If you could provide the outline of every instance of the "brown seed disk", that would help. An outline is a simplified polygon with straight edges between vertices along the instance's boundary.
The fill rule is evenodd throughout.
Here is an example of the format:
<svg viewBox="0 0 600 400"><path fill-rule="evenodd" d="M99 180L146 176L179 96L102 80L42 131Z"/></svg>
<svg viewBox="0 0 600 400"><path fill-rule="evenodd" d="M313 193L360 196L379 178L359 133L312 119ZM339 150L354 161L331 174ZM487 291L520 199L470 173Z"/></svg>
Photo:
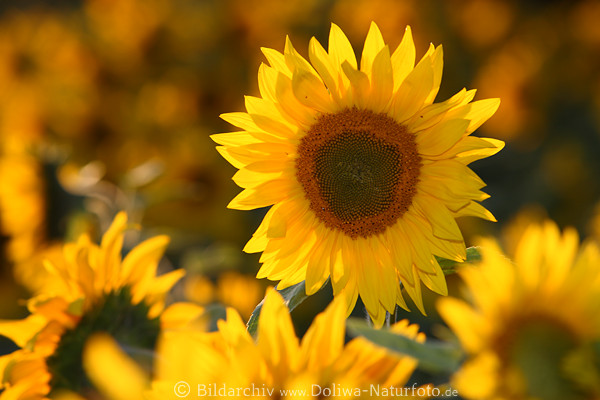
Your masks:
<svg viewBox="0 0 600 400"><path fill-rule="evenodd" d="M389 116L355 108L347 108L337 113L321 115L299 142L296 164L296 177L303 187L311 209L329 228L338 229L354 239L382 233L387 227L391 226L408 210L416 191L421 162L414 136Z"/></svg>

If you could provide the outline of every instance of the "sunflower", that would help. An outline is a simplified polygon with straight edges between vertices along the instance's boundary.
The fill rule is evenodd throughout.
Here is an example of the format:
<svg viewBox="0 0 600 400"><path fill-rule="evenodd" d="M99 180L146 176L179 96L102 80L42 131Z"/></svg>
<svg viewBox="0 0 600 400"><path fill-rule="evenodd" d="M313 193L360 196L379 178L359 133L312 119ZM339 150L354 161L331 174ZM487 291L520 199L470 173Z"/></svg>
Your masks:
<svg viewBox="0 0 600 400"><path fill-rule="evenodd" d="M52 293L41 293L27 302L31 314L23 320L11 321L0 321L0 334L12 339L21 349L0 358L0 370L2 395L12 399L41 399L65 390L85 394L93 390L82 368L82 349L89 336L98 331L106 332L112 336L123 346L144 355L143 349L153 350L161 328L184 326L199 317L201 308L185 303L175 303L165 310L165 298L168 291L183 275L183 270L175 270L157 277L156 269L168 242L168 236L159 236L148 239L131 250L125 258L121 259L124 232L127 227L127 217L125 213L119 213L102 239L100 246L93 244L85 234L78 241L64 246L62 259L46 265L52 279L57 280Z"/></svg>
<svg viewBox="0 0 600 400"><path fill-rule="evenodd" d="M600 275L597 270L600 263L600 250L596 243L588 242L579 250L578 234L573 230L566 230L561 234L554 223L547 222L542 225L531 225L522 236L516 249L513 263L503 256L494 241L487 241L482 244L483 260L480 266L464 268L460 273L467 285L469 302L453 298L440 299L438 305L441 315L457 336L468 355L468 359L454 377L454 385L461 396L471 399L595 399L600 398L600 313Z"/></svg>
<svg viewBox="0 0 600 400"><path fill-rule="evenodd" d="M307 294L314 294L330 277L335 295L346 293L347 313L351 312L359 294L376 325L382 325L386 312L393 312L396 304L408 309L401 293L401 283L418 308L425 314L421 293L421 281L433 291L445 295L447 291L444 275L434 255L458 261L465 260L465 244L454 218L461 216L475 216L494 221L494 216L477 202L490 197L480 190L485 184L466 164L494 154L503 147L502 141L469 136L472 132L493 115L499 104L498 98L471 102L476 91L464 89L442 103L433 103L440 85L442 69L442 47L432 45L415 67L415 48L409 27L395 52L386 45L376 24L372 23L366 39L359 68L351 44L337 25L331 27L328 53L314 37L309 46L310 63L296 51L287 38L283 54L268 48L262 50L270 65L260 65L259 73L260 98L246 97L246 112L223 114L222 118L244 131L212 135L222 156L239 170L232 179L244 190L229 203L230 208L246 210L272 206L244 250L248 252L263 252L258 277L279 280L280 289L305 280Z"/></svg>
<svg viewBox="0 0 600 400"><path fill-rule="evenodd" d="M184 330L164 332L160 344L156 376L149 399L178 398L191 390L199 396L214 398L230 397L237 398L251 397L256 398L291 399L328 397L327 393L347 393L343 398L373 397L371 390L380 390L379 397L389 397L382 391L393 387L400 390L415 369L417 361L376 346L361 337L344 344L345 330L345 305L342 299L337 299L322 313L318 315L301 341L296 337L288 309L278 292L269 288L261 314L258 335L256 341L249 335L244 324L236 310L229 308L226 321L219 321L218 331L209 333ZM418 327L403 320L390 329L422 343L426 337L418 331Z"/></svg>

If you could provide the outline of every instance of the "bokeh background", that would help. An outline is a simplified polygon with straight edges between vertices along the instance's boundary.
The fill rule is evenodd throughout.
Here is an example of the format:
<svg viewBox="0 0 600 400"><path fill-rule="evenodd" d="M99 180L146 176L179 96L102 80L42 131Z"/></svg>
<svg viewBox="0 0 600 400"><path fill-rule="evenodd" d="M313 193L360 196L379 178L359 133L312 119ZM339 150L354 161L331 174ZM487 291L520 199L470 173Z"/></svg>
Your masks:
<svg viewBox="0 0 600 400"><path fill-rule="evenodd" d="M500 221L491 224L470 218L459 221L469 245L480 235L495 235L510 254L526 222L551 217L561 226L575 226L584 238L600 235L600 1L398 0L141 0L31 1L0 2L0 318L19 318L27 313L23 300L46 285L42 261L60 251L60 244L86 232L97 239L119 210L126 210L141 229L128 234L129 247L145 237L164 232L172 238L162 269L185 267L189 273L172 296L205 304L226 304L238 308L246 319L270 282L254 280L259 258L240 251L266 211L245 212L226 209L226 205L239 190L230 179L235 170L217 154L209 134L234 130L218 117L222 112L243 111L244 94L258 95L257 70L263 59L260 46L282 50L286 34L290 36L297 50L306 56L309 39L314 35L325 45L331 21L342 27L359 53L371 20L376 21L391 47L398 45L406 25L411 25L420 57L430 42L444 45L444 74L438 100L444 100L462 88L478 88L476 99L501 97L501 108L476 134L506 140L506 148L498 155L471 165L487 184L491 198L484 203ZM300 333L313 315L324 308L330 294L326 291L308 300L294 313ZM435 317L426 320L409 313L430 333L438 326L431 295L427 307ZM13 350L10 342L0 342L0 354Z"/></svg>

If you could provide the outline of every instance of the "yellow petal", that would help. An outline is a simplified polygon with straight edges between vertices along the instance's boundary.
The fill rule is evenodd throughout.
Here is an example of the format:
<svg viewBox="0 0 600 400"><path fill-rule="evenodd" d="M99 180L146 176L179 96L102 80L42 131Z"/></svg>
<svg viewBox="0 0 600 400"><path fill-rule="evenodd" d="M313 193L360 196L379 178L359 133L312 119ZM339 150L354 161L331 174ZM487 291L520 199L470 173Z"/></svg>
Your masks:
<svg viewBox="0 0 600 400"><path fill-rule="evenodd" d="M292 270L285 273L287 274L283 277L279 277L278 279L281 279L277 286L280 289L284 289L290 287L299 283L305 280L306 274L306 266L308 257L304 257L302 261L298 263L299 265Z"/></svg>
<svg viewBox="0 0 600 400"><path fill-rule="evenodd" d="M485 322L481 315L476 313L473 308L463 301L455 298L450 297L439 299L436 304L438 311L448 325L460 340L464 348L470 352L477 352L481 350L484 345L483 341L485 336L479 329Z"/></svg>
<svg viewBox="0 0 600 400"><path fill-rule="evenodd" d="M413 264L412 269L413 280L415 281L415 286L406 284L405 283L404 287L406 291L417 307L422 314L426 315L423 302L422 295L420 279L420 275L416 266Z"/></svg>
<svg viewBox="0 0 600 400"><path fill-rule="evenodd" d="M324 227L317 231L317 238L322 238L321 241L317 239L316 249L308 261L306 275L306 295L312 295L322 287L325 281L329 277L330 271L330 255L332 247L333 235L327 235L323 238Z"/></svg>
<svg viewBox="0 0 600 400"><path fill-rule="evenodd" d="M271 215L271 217L266 234L268 238L282 238L286 236L288 222L287 217L282 211L280 205L283 203L277 203L273 208Z"/></svg>
<svg viewBox="0 0 600 400"><path fill-rule="evenodd" d="M261 50L267 59L271 67L280 73L284 74L286 76L291 78L293 72L289 68L286 62L284 54L281 53L273 49L267 48L261 48Z"/></svg>
<svg viewBox="0 0 600 400"><path fill-rule="evenodd" d="M461 138L464 135L469 124L469 120L453 119L442 122L420 132L416 136L416 140L418 144L420 153L429 156L433 156L442 154L456 144Z"/></svg>
<svg viewBox="0 0 600 400"><path fill-rule="evenodd" d="M11 321L12 320L0 320L0 335L4 336L10 339L21 348L24 348L35 335L40 332L47 323L46 319L40 315L33 314L23 319Z"/></svg>
<svg viewBox="0 0 600 400"><path fill-rule="evenodd" d="M190 326L196 327L194 323L199 321L200 317L204 314L204 308L196 304L188 302L178 302L170 305L161 313L160 317L161 329L181 329Z"/></svg>
<svg viewBox="0 0 600 400"><path fill-rule="evenodd" d="M446 280L445 276L441 268L433 256L432 258L435 272L432 274L424 273L420 274L421 279L423 282L430 290L443 296L447 296L448 292Z"/></svg>
<svg viewBox="0 0 600 400"><path fill-rule="evenodd" d="M469 134L473 132L492 116L497 110L500 104L500 99L496 98L486 99L467 104L458 109L452 111L449 115L450 118L462 118L470 120L471 122L467 131Z"/></svg>
<svg viewBox="0 0 600 400"><path fill-rule="evenodd" d="M425 101L425 104L431 104L435 99L439 90L441 82L443 66L443 49L442 44L436 48L431 57L432 64L433 68L433 85L429 94Z"/></svg>
<svg viewBox="0 0 600 400"><path fill-rule="evenodd" d="M209 137L215 142L221 145L230 146L236 146L248 144L253 143L259 143L260 141L256 138L249 134L245 132L239 131L241 132L230 132L228 133L214 134Z"/></svg>
<svg viewBox="0 0 600 400"><path fill-rule="evenodd" d="M343 240L342 236L346 236L335 231L328 233L333 236L330 258L330 274L332 281L334 292L334 294L337 293L345 286L350 274L348 265L343 262L341 244Z"/></svg>
<svg viewBox="0 0 600 400"><path fill-rule="evenodd" d="M297 134L297 130L293 130L289 125L279 120L274 119L264 115L256 114L250 114L251 119L259 129L257 129L258 131L262 130L271 134L285 138L292 138Z"/></svg>
<svg viewBox="0 0 600 400"><path fill-rule="evenodd" d="M354 265L355 268L353 273L358 276L358 282L359 294L364 303L366 308L374 322L381 320L381 313L385 314L379 302L379 276L372 271L377 268L376 261L369 257L373 252L368 247L366 240L353 240L351 254L353 254L357 261Z"/></svg>
<svg viewBox="0 0 600 400"><path fill-rule="evenodd" d="M392 95L393 79L393 74L391 61L388 46L385 46L376 56L372 66L370 103L371 109L375 112L381 112L386 109L390 101Z"/></svg>
<svg viewBox="0 0 600 400"><path fill-rule="evenodd" d="M244 130L253 131L260 130L252 119L249 114L242 112L233 112L231 113L226 113L220 114L220 118L233 125Z"/></svg>
<svg viewBox="0 0 600 400"><path fill-rule="evenodd" d="M393 91L396 92L408 74L413 70L415 63L416 52L412 36L412 32L410 26L407 26L401 42L392 55L391 60L393 68L393 75L394 82Z"/></svg>
<svg viewBox="0 0 600 400"><path fill-rule="evenodd" d="M484 207L478 203L472 201L466 206L460 209L454 213L456 217L468 216L472 216L481 218L488 221L497 222L496 218L495 218L491 212Z"/></svg>
<svg viewBox="0 0 600 400"><path fill-rule="evenodd" d="M404 122L413 116L418 110L422 108L425 101L429 95L434 81L434 72L430 57L424 57L408 75L402 83L394 95L392 102L392 107L391 112L395 119L400 123Z"/></svg>
<svg viewBox="0 0 600 400"><path fill-rule="evenodd" d="M495 139L487 138L480 138L485 141L486 141L493 146L489 148L478 149L474 150L470 150L460 153L457 159L460 162L466 165L477 160L491 156L497 153L504 148L505 144L503 141Z"/></svg>
<svg viewBox="0 0 600 400"><path fill-rule="evenodd" d="M241 342L245 342L254 346L253 340L248 333L245 325L237 310L227 306L226 313L226 319L217 321L218 332L224 337L226 342L230 344L235 345Z"/></svg>
<svg viewBox="0 0 600 400"><path fill-rule="evenodd" d="M253 189L266 181L281 178L282 172L275 172L267 173L252 171L248 168L241 168L231 179L239 186L246 189ZM252 164L248 165L256 167L256 164L266 163L264 162L261 162ZM281 168L280 163L276 163L277 167ZM273 167L273 165L269 165L269 167Z"/></svg>
<svg viewBox="0 0 600 400"><path fill-rule="evenodd" d="M309 58L312 64L321 77L323 81L336 103L340 104L340 94L338 86L339 72L334 66L329 55L318 41L314 37L310 39L309 48Z"/></svg>
<svg viewBox="0 0 600 400"><path fill-rule="evenodd" d="M358 297L358 286L356 282L357 279L355 275L350 275L346 283L342 288L338 286L337 293L335 288L336 286L334 283L334 296L343 296L346 301L346 316L349 316L353 310L356 304Z"/></svg>
<svg viewBox="0 0 600 400"><path fill-rule="evenodd" d="M320 79L316 78L314 74L302 71L296 71L293 76L292 81L292 86L294 94L300 103L322 113L332 113L336 111L336 105L332 100L327 90Z"/></svg>
<svg viewBox="0 0 600 400"><path fill-rule="evenodd" d="M403 283L407 283L411 285L414 285L412 274L412 266L413 262L412 255L412 251L409 245L409 236L402 226L403 222L402 220L388 230L389 244L392 252L392 256L395 262L395 267L399 274L400 279Z"/></svg>
<svg viewBox="0 0 600 400"><path fill-rule="evenodd" d="M253 189L246 189L239 194L228 204L228 208L243 210L249 210L269 206L284 199L288 194L290 190L290 182L286 180L272 180L262 184Z"/></svg>
<svg viewBox="0 0 600 400"><path fill-rule="evenodd" d="M356 57L354 51L350 42L344 33L337 25L332 23L329 38L329 53L332 58L333 65L340 66L347 61L352 68L357 69Z"/></svg>
<svg viewBox="0 0 600 400"><path fill-rule="evenodd" d="M154 275L157 266L165 251L170 241L169 237L165 235L159 235L146 240L133 248L126 256L122 263L120 273L127 283L136 283L143 275L147 274L147 270L151 269Z"/></svg>
<svg viewBox="0 0 600 400"><path fill-rule="evenodd" d="M249 253L255 253L264 251L268 244L269 240L265 235L258 235L254 234L250 240L248 241L243 249L244 252Z"/></svg>
<svg viewBox="0 0 600 400"><path fill-rule="evenodd" d="M318 79L321 84L320 78L316 72L307 60L298 53L293 46L288 36L286 36L286 39L284 51L284 57L287 65L290 70L293 74L299 72L303 71L309 73L313 75Z"/></svg>
<svg viewBox="0 0 600 400"><path fill-rule="evenodd" d="M342 67L343 71L350 83L352 90L352 95L353 101L356 106L360 108L365 108L368 103L368 98L370 90L370 84L368 76L363 72L356 69L351 66L348 62L343 62Z"/></svg>
<svg viewBox="0 0 600 400"><path fill-rule="evenodd" d="M376 236L371 238L371 246L378 259L377 271L379 276L379 287L380 302L386 311L393 313L395 308L397 293L400 289L393 261L388 249L390 248L385 245L380 237Z"/></svg>
<svg viewBox="0 0 600 400"><path fill-rule="evenodd" d="M276 95L278 103L285 112L295 120L300 129L307 131L314 122L315 120L315 111L312 109L307 107L300 103L293 92L292 79L280 73L277 77L276 84Z"/></svg>
<svg viewBox="0 0 600 400"><path fill-rule="evenodd" d="M131 286L133 294L132 301L133 304L140 302L146 297L148 304L156 303L149 313L149 318L154 318L164 309L164 299L167 294L178 281L182 279L186 271L183 269L176 269L153 279L151 282L144 284L143 281Z"/></svg>
<svg viewBox="0 0 600 400"><path fill-rule="evenodd" d="M409 131L416 133L420 131L431 127L441 122L445 118L447 113L452 109L470 101L476 90L467 91L464 87L463 89L450 98L443 102L431 104L423 108L408 121L407 121L406 125Z"/></svg>
<svg viewBox="0 0 600 400"><path fill-rule="evenodd" d="M323 313L318 314L302 339L301 348L302 358L306 364L304 368L310 371L320 372L338 358L344 348L346 309L346 300L343 295L336 297L330 304Z"/></svg>
<svg viewBox="0 0 600 400"><path fill-rule="evenodd" d="M275 136L274 140L277 141L282 138L287 139L292 138L297 134L298 130L294 119L286 113L276 101L277 100L268 100L251 96L245 96L245 104L248 114L252 116L257 126L274 136ZM263 116L275 121L284 127L276 130L267 129L259 123L263 120L257 120L255 116ZM276 92L276 81L271 82L273 91Z"/></svg>
<svg viewBox="0 0 600 400"><path fill-rule="evenodd" d="M502 367L501 363L496 354L489 350L481 353L465 362L461 368L452 378L452 386L458 388L460 394L467 398L479 398L477 399L491 398L498 392L497 385L501 384L501 380L497 375Z"/></svg>
<svg viewBox="0 0 600 400"><path fill-rule="evenodd" d="M424 158L431 160L440 160L456 158L461 154L474 150L478 151L483 150L488 151L497 148L495 144L486 138L482 138L471 136L464 136L452 147L442 154L435 156L425 156ZM460 159L456 160L462 163L467 164Z"/></svg>
<svg viewBox="0 0 600 400"><path fill-rule="evenodd" d="M293 167L293 160L288 159L286 155L280 153L278 154L272 154L266 154L267 160L262 160L249 164L245 168L246 170L258 173L265 174L269 177L272 173L274 178L280 176L284 173L284 171Z"/></svg>
<svg viewBox="0 0 600 400"><path fill-rule="evenodd" d="M258 75L258 82L259 90L261 97L276 104L277 100L275 88L275 84L278 74L277 70L263 63L259 66Z"/></svg>
<svg viewBox="0 0 600 400"><path fill-rule="evenodd" d="M235 148L223 146L217 146L216 149L223 158L236 168L242 168L253 161L253 159L245 156L240 155L235 153Z"/></svg>
<svg viewBox="0 0 600 400"><path fill-rule="evenodd" d="M454 218L448 209L440 202L434 198L426 195L422 195L420 196L416 196L414 203L417 210L431 223L433 230L433 235L439 238L456 241L462 241L462 235L458 226Z"/></svg>
<svg viewBox="0 0 600 400"><path fill-rule="evenodd" d="M466 260L466 250L464 242L441 240L433 235L433 230L430 221L425 217L416 212L410 212L405 214L403 218L408 226L410 227L411 232L415 232L418 229L415 227L421 227L420 232L427 240L431 248L431 253L441 257L459 262Z"/></svg>
<svg viewBox="0 0 600 400"><path fill-rule="evenodd" d="M364 45L363 51L361 57L361 65L360 70L366 74L367 76L371 76L371 71L375 58L380 52L384 48L385 44L381 33L378 27L375 22L371 22L370 26Z"/></svg>
<svg viewBox="0 0 600 400"><path fill-rule="evenodd" d="M143 399L143 394L149 383L149 379L136 363L124 353L114 339L108 335L100 333L89 338L85 346L83 354L83 366L89 378L94 384L96 388L108 398L116 400L128 400Z"/></svg>
<svg viewBox="0 0 600 400"><path fill-rule="evenodd" d="M297 361L299 350L299 345L289 313L280 294L270 287L267 292L259 319L259 323L257 341L257 346L262 354L270 363L274 368L283 368L288 371L292 369Z"/></svg>

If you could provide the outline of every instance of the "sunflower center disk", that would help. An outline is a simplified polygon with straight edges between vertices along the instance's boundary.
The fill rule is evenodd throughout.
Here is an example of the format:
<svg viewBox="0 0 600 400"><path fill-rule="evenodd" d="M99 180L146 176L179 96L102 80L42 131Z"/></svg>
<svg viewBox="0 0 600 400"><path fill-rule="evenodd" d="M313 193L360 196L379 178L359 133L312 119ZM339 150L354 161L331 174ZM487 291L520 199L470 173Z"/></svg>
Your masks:
<svg viewBox="0 0 600 400"><path fill-rule="evenodd" d="M352 108L343 110L339 113L322 115L302 139L298 148L299 156L296 162L298 180L303 187L312 210L326 226L340 230L354 239L380 233L397 221L409 207L416 190L421 161L413 135L387 115Z"/></svg>

